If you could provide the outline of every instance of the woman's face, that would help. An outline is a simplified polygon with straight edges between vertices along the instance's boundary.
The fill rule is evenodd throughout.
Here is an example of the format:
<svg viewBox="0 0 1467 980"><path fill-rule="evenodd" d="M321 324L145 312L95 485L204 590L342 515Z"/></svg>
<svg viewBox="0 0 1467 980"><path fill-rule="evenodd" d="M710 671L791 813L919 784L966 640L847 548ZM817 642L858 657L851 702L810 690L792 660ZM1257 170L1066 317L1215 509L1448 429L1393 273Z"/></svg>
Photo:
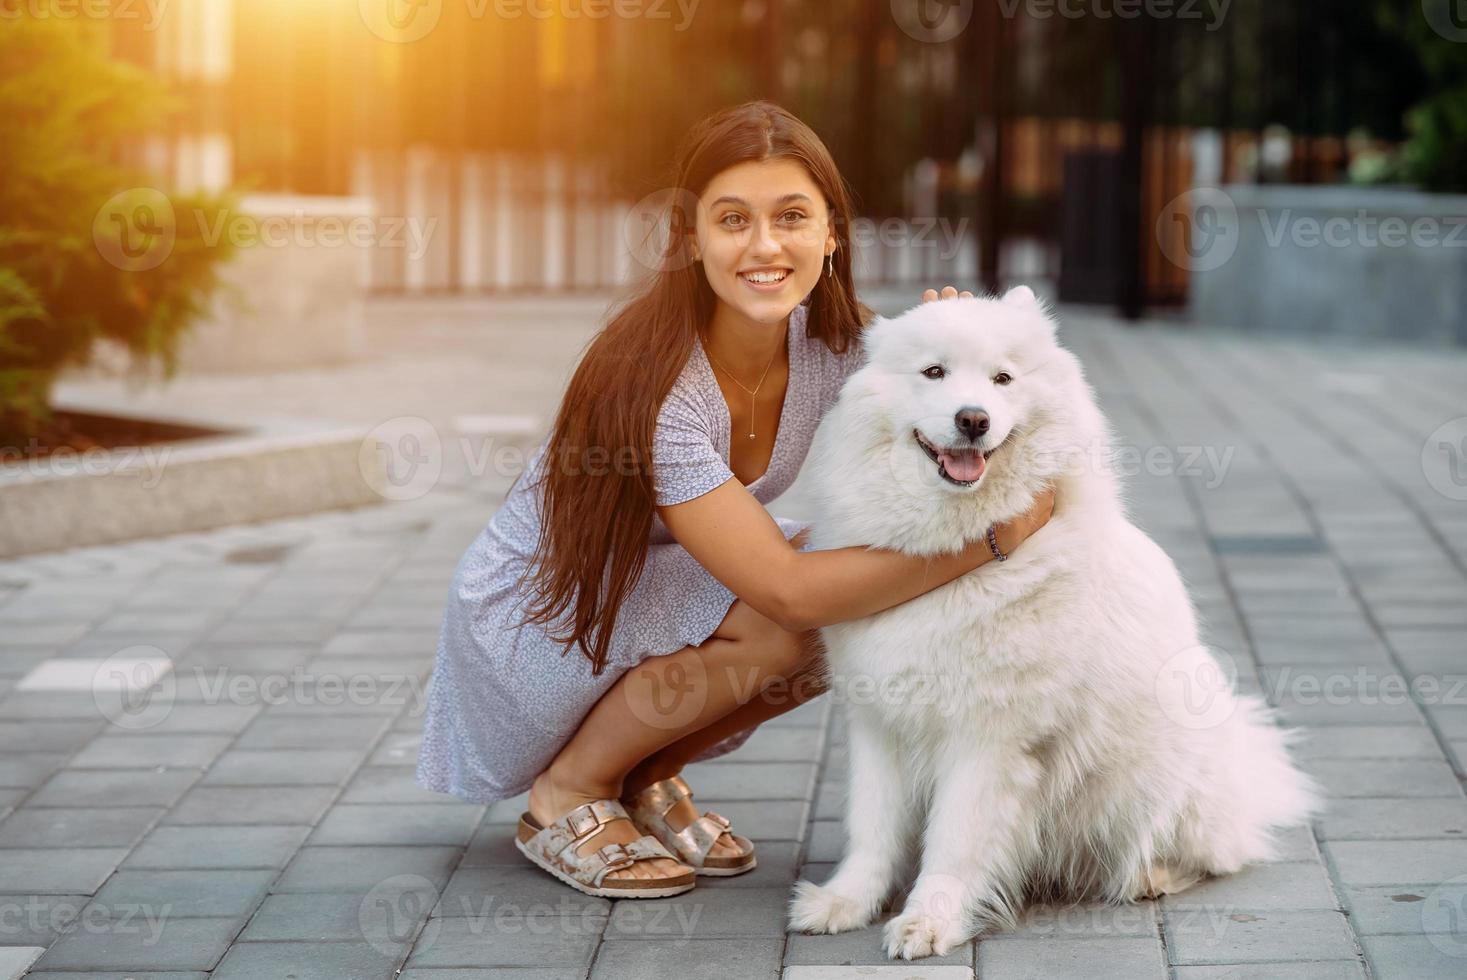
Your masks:
<svg viewBox="0 0 1467 980"><path fill-rule="evenodd" d="M773 158L763 161L739 163L721 172L710 181L698 202L694 256L702 261L706 278L720 300L745 317L758 322L773 323L784 319L814 288L824 269L826 256L837 246L825 197L801 162L787 158Z"/></svg>

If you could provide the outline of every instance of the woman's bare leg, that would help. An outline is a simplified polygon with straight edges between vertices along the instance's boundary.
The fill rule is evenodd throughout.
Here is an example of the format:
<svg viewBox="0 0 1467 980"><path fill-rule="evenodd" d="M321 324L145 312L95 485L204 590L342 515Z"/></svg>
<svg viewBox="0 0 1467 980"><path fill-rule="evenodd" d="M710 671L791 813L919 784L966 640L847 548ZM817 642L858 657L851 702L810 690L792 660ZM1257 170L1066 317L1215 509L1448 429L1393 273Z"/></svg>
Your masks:
<svg viewBox="0 0 1467 980"><path fill-rule="evenodd" d="M530 789L529 811L542 825L591 800L622 797L625 776L651 755L717 723L751 700L776 714L793 706L787 698L758 700L760 692L796 676L818 652L806 634L791 634L738 600L715 632L704 644L647 660L621 677L593 707L570 740ZM578 849L583 854L611 842L630 842L641 835L629 821L613 821ZM669 861L640 862L612 876L661 877L677 870ZM757 722L740 723L734 732Z"/></svg>

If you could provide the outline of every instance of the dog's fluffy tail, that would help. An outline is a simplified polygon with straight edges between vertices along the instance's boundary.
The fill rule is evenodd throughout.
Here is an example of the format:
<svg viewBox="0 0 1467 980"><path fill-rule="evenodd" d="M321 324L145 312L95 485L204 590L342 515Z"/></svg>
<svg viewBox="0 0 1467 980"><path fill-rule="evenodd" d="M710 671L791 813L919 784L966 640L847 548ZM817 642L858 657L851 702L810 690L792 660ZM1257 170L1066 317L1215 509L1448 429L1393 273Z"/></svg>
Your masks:
<svg viewBox="0 0 1467 980"><path fill-rule="evenodd" d="M1231 874L1247 864L1277 859L1280 851L1279 831L1308 824L1323 808L1324 794L1315 780L1297 767L1289 750L1304 737L1301 729L1280 727L1273 710L1258 695L1240 694L1221 749L1226 755L1212 804L1190 830L1192 839L1183 844L1195 856L1206 856L1201 867L1212 874Z"/></svg>

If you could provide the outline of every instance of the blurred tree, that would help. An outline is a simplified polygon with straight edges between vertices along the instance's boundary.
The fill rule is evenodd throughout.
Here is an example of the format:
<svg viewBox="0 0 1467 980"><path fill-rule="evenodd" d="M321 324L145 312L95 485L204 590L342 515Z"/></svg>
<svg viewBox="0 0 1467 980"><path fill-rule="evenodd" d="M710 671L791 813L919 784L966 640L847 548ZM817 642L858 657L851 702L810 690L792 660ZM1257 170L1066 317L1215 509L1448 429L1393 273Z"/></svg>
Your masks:
<svg viewBox="0 0 1467 980"><path fill-rule="evenodd" d="M108 56L104 25L20 16L6 19L0 30L0 148L0 360L0 445L16 445L37 433L49 418L48 394L61 367L85 361L97 337L121 342L139 365L159 365L171 375L178 338L205 309L230 245L217 231L229 199L207 195L168 195L144 186L149 180L115 163L128 142L155 130L171 108L167 96L150 74Z"/></svg>
<svg viewBox="0 0 1467 980"><path fill-rule="evenodd" d="M1404 179L1433 191L1467 192L1467 24L1458 24L1450 18L1452 5L1444 1L1440 3L1406 7L1396 3L1381 3L1380 20L1415 49L1418 60L1428 78L1428 95L1405 112L1405 127L1410 135L1395 166L1385 172L1387 179Z"/></svg>

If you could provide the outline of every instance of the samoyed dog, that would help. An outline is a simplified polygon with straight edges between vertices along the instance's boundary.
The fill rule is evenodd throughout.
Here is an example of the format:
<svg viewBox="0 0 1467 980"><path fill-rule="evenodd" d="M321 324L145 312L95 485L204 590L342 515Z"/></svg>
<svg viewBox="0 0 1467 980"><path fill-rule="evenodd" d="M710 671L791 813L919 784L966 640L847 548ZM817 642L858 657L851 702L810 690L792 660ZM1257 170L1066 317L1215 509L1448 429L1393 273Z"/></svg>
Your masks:
<svg viewBox="0 0 1467 980"><path fill-rule="evenodd" d="M1027 287L1017 287L1001 297L933 301L867 328L865 363L848 381L815 435L810 457L818 513L811 540L817 549L872 545L921 556L956 551L996 523L1019 516L1048 481L1058 490L1053 518L1011 555L877 615L822 629L834 690L845 689L850 761L846 853L827 883L798 882L789 907L792 930L833 933L867 926L907 875L920 844L920 867L902 909L884 928L887 954L908 959L948 952L983 928L1013 926L1025 900L1132 901L1182 890L1204 876L1226 874L1276 855L1275 830L1305 823L1318 810L1319 788L1292 764L1287 749L1297 732L1279 728L1263 700L1236 693L1223 663L1200 644L1192 602L1171 559L1127 517L1108 456L1109 430L1076 358L1056 342L1056 323Z"/></svg>

